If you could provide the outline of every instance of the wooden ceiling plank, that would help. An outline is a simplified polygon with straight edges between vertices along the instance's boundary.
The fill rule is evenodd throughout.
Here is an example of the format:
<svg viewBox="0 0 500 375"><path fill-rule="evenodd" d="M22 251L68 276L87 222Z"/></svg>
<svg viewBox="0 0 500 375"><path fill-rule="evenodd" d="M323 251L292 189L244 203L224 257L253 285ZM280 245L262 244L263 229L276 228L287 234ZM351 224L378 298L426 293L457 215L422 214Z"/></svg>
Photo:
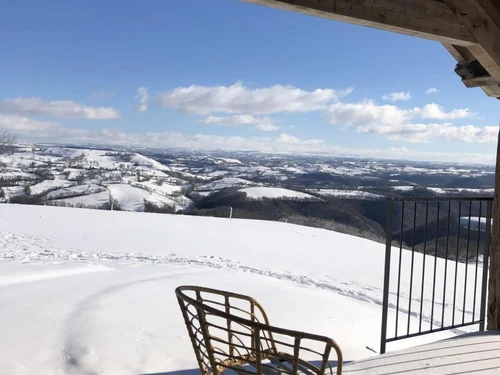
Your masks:
<svg viewBox="0 0 500 375"><path fill-rule="evenodd" d="M466 46L476 43L475 37L471 34L470 30L461 23L446 4L433 0L298 0L243 0L248 2L306 14L360 25L438 41L445 43Z"/></svg>

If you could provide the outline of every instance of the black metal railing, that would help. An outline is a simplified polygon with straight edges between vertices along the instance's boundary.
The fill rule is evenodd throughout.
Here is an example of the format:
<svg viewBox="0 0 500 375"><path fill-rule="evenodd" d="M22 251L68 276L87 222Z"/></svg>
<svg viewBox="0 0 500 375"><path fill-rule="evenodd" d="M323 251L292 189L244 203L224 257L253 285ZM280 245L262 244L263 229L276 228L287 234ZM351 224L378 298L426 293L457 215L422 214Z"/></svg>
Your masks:
<svg viewBox="0 0 500 375"><path fill-rule="evenodd" d="M469 198L459 197L447 198L433 197L431 198L400 198L388 200L382 322L381 343L380 354L385 352L387 343L426 334L477 324L484 331L490 238L493 197Z"/></svg>

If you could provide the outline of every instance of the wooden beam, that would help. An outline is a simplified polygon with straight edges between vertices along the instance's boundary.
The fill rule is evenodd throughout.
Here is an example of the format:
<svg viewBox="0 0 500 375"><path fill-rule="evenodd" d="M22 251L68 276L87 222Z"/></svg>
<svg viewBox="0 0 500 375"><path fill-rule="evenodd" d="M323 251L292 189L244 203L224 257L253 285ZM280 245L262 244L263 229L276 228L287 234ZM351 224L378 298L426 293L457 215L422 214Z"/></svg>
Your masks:
<svg viewBox="0 0 500 375"><path fill-rule="evenodd" d="M490 86L499 85L500 81L488 75L484 76L467 79L462 79L462 81L466 87L471 88L486 86Z"/></svg>
<svg viewBox="0 0 500 375"><path fill-rule="evenodd" d="M499 38L497 46L489 48L483 45L476 45L468 47L468 49L487 71L493 77L500 80L500 48L500 33Z"/></svg>
<svg viewBox="0 0 500 375"><path fill-rule="evenodd" d="M474 55L470 52L469 47L460 46L449 44L444 43L443 45L458 62L470 61L476 59ZM500 87L497 82L493 83L488 81L480 85L481 88L488 96L496 98L500 98ZM473 80L470 82L466 80L461 81L468 87L477 87L473 86L474 82Z"/></svg>
<svg viewBox="0 0 500 375"><path fill-rule="evenodd" d="M469 51L466 47L454 45L452 44L443 43L443 45L457 61L458 62L462 62L474 60L476 58Z"/></svg>
<svg viewBox="0 0 500 375"><path fill-rule="evenodd" d="M486 94L491 97L494 97L500 99L500 87L499 85L495 85L493 86L483 86L481 87Z"/></svg>
<svg viewBox="0 0 500 375"><path fill-rule="evenodd" d="M500 4L492 4L491 0L443 0L456 15L458 20L467 27L478 43L467 47L469 51L481 64L493 78L500 80Z"/></svg>
<svg viewBox="0 0 500 375"><path fill-rule="evenodd" d="M432 0L306 0L243 0L248 2L306 14L380 29L457 45L470 45L477 42L469 29L465 27L447 5L440 1Z"/></svg>

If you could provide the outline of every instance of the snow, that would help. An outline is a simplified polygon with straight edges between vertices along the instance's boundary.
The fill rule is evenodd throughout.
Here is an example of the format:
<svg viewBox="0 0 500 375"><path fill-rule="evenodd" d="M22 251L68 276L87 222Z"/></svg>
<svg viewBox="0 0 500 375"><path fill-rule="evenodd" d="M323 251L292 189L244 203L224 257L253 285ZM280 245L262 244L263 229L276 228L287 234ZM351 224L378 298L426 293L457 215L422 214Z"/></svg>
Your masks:
<svg viewBox="0 0 500 375"><path fill-rule="evenodd" d="M65 268L67 267L58 267L52 270L48 267L47 267L40 271L36 272L30 272L16 271L14 270L7 275L0 274L0 287L5 286L25 283L45 280L62 277L102 271L111 271L111 268L100 265L88 265L86 266Z"/></svg>
<svg viewBox="0 0 500 375"><path fill-rule="evenodd" d="M195 192L198 194L202 196L207 196L213 193L211 192L213 191L201 191L199 192Z"/></svg>
<svg viewBox="0 0 500 375"><path fill-rule="evenodd" d="M432 187L427 187L427 189L437 194L446 194L446 189L442 188Z"/></svg>
<svg viewBox="0 0 500 375"><path fill-rule="evenodd" d="M1 172L1 176L3 180L35 180L39 178L39 176L33 173L24 172L17 168L10 168Z"/></svg>
<svg viewBox="0 0 500 375"><path fill-rule="evenodd" d="M73 168L65 168L63 173L67 173L68 177L66 177L70 180L74 180L77 179L80 175L82 171L81 169Z"/></svg>
<svg viewBox="0 0 500 375"><path fill-rule="evenodd" d="M219 157L218 159L226 163L231 164L242 164L242 162L240 160L232 158L221 158Z"/></svg>
<svg viewBox="0 0 500 375"><path fill-rule="evenodd" d="M98 185L89 184L84 184L82 185L74 186L55 190L48 193L46 197L49 199L54 199L81 195L99 193L97 192L101 192L106 189Z"/></svg>
<svg viewBox="0 0 500 375"><path fill-rule="evenodd" d="M225 177L227 178L222 178L200 186L197 186L195 190L199 191L216 190L220 190L226 188L238 186L253 185L257 185L250 181L243 179L235 177Z"/></svg>
<svg viewBox="0 0 500 375"><path fill-rule="evenodd" d="M23 195L25 195L25 187L23 186L12 186L10 187L5 187L1 188L4 193L6 198Z"/></svg>
<svg viewBox="0 0 500 375"><path fill-rule="evenodd" d="M152 159L142 155L136 153L132 156L131 161L132 163L136 163L142 166L145 166L150 168L154 168L160 170L169 170L169 168L162 164Z"/></svg>
<svg viewBox="0 0 500 375"><path fill-rule="evenodd" d="M51 205L64 205L95 208L110 204L111 192L121 203L121 208L127 210L144 211L144 199L161 206L165 204L180 210L189 206L193 202L182 194L190 185L187 181L168 175L170 168L146 156L132 152L101 150L55 146L33 146L19 149L12 154L0 156L0 173L4 183L1 192L4 196L0 202L10 201L14 196L29 195L34 196L44 204ZM110 185L120 183L114 186L108 189Z"/></svg>
<svg viewBox="0 0 500 375"><path fill-rule="evenodd" d="M493 188L482 189L468 188L443 188L431 187L427 187L427 189L437 194L443 194L464 193L483 194L487 195L495 193Z"/></svg>
<svg viewBox="0 0 500 375"><path fill-rule="evenodd" d="M299 168L292 166L285 166L281 168L278 169L291 173L298 174L304 174L308 173Z"/></svg>
<svg viewBox="0 0 500 375"><path fill-rule="evenodd" d="M166 182L163 182L160 186L157 182L150 180L148 181L134 182L134 185L141 186L149 190L165 195L171 195L177 193L181 193L184 187L184 185L172 185Z"/></svg>
<svg viewBox="0 0 500 375"><path fill-rule="evenodd" d="M56 179L54 180L45 180L37 184L31 186L30 189L30 193L33 195L42 194L48 192L48 191L56 188L67 187L74 185L75 185L75 183L65 180Z"/></svg>
<svg viewBox="0 0 500 375"><path fill-rule="evenodd" d="M462 193L465 192L472 193L476 193L493 194L494 192L494 188L483 189L465 188L457 188L454 190L456 190Z"/></svg>
<svg viewBox="0 0 500 375"><path fill-rule="evenodd" d="M268 187L251 187L238 190L247 194L247 198L257 199L266 198L288 198L311 199L319 199L311 195L304 193L282 188Z"/></svg>
<svg viewBox="0 0 500 375"><path fill-rule="evenodd" d="M54 204L59 204L63 203L69 205L67 206L74 207L79 206L91 208L99 208L106 204L110 204L110 195L109 191L105 190L92 194L85 195L69 198L61 199L50 201Z"/></svg>
<svg viewBox="0 0 500 375"><path fill-rule="evenodd" d="M117 201L120 206L120 208L126 211L138 211L136 212L144 211L144 200L160 205L160 206L165 205L172 206L177 205L179 209L181 208L179 204L172 199L154 192L150 192L144 189L126 184L110 184L108 187L111 193L112 199Z"/></svg>
<svg viewBox="0 0 500 375"><path fill-rule="evenodd" d="M414 186L392 186L392 188L396 191L405 192L412 191L414 188Z"/></svg>
<svg viewBox="0 0 500 375"><path fill-rule="evenodd" d="M486 226L487 220L485 217L480 217L482 218L471 216L470 219L470 224L469 221L469 217L467 216L462 216L464 217L460 217L460 222L462 226L466 227L470 227L471 230L475 230L477 231L479 227L481 231L485 231L486 230ZM493 222L491 218L491 226Z"/></svg>
<svg viewBox="0 0 500 375"><path fill-rule="evenodd" d="M182 284L201 285L229 290L253 296L262 303L274 325L331 336L339 343L347 361L373 356L372 348L378 348L380 337L380 323L384 254L384 245L360 238L324 230L276 222L203 217L4 204L0 210L0 306L0 332L0 374L18 375L107 374L139 375L197 369L197 365L178 305L173 292L175 287ZM389 350L455 336L465 329L444 332L390 344ZM423 256L416 253L414 261L416 272L421 272ZM410 255L405 249L402 261L404 271L409 267ZM408 281L401 284L402 298L408 295ZM438 278L442 275L443 261L437 263ZM392 258L393 272L397 271L398 257ZM463 264L459 264L459 278L463 276ZM419 320L411 316L412 328ZM450 262L448 269L450 276L454 270ZM417 310L419 294L414 301ZM416 282L413 290L421 290ZM430 312L423 311L427 320Z"/></svg>
<svg viewBox="0 0 500 375"><path fill-rule="evenodd" d="M350 199L357 199L374 200L385 199L386 197L382 195L376 194L371 193L359 190L351 190L329 189L309 189L308 191L324 196L334 196L339 198Z"/></svg>
<svg viewBox="0 0 500 375"><path fill-rule="evenodd" d="M211 172L206 175L206 177L212 178L221 177L226 175L231 172L224 170L217 170L212 172Z"/></svg>

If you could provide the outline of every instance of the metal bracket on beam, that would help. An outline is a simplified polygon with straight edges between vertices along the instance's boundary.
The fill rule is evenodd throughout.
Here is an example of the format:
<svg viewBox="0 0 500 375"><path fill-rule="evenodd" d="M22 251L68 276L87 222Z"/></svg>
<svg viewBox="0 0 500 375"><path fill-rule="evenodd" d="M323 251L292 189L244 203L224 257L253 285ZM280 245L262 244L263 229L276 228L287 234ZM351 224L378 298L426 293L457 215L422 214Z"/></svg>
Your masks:
<svg viewBox="0 0 500 375"><path fill-rule="evenodd" d="M477 87L482 87L489 96L500 98L500 82L496 79L492 77L480 63L479 61L475 60L467 61L456 63L455 71L462 79L465 86L470 88Z"/></svg>
<svg viewBox="0 0 500 375"><path fill-rule="evenodd" d="M476 60L462 62L456 63L455 72L464 80L468 80L480 78L489 76L489 74L483 66Z"/></svg>

